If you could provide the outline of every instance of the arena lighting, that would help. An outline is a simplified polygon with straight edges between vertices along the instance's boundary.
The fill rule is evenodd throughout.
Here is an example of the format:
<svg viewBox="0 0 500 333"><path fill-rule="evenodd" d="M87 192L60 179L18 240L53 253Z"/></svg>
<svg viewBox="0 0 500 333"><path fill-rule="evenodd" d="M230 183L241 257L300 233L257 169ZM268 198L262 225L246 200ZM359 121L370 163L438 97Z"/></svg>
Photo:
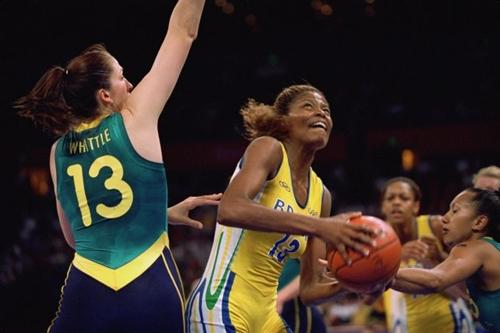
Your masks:
<svg viewBox="0 0 500 333"><path fill-rule="evenodd" d="M217 7L224 7L222 6L226 5L227 1L225 0L215 0L214 2Z"/></svg>
<svg viewBox="0 0 500 333"><path fill-rule="evenodd" d="M322 5L323 5L321 1L319 0L314 0L311 2L311 6L313 9L318 11L321 10Z"/></svg>
<svg viewBox="0 0 500 333"><path fill-rule="evenodd" d="M408 171L414 170L413 169L415 165L415 154L413 150L409 149L403 149L401 153L401 162L403 170Z"/></svg>
<svg viewBox="0 0 500 333"><path fill-rule="evenodd" d="M245 16L245 23L249 26L253 28L256 27L257 23L257 17L253 14L249 14Z"/></svg>
<svg viewBox="0 0 500 333"><path fill-rule="evenodd" d="M222 10L224 13L229 15L234 13L235 8L233 4L231 3L226 3L222 8Z"/></svg>
<svg viewBox="0 0 500 333"><path fill-rule="evenodd" d="M327 4L323 4L320 11L322 15L328 16L332 15L333 11L333 9L331 5Z"/></svg>

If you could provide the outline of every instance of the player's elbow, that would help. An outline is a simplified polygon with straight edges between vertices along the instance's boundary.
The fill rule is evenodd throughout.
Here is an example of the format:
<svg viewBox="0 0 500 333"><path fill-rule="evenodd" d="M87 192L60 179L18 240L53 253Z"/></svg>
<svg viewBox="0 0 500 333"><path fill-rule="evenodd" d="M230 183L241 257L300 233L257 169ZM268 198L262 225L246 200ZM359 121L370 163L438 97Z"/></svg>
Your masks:
<svg viewBox="0 0 500 333"><path fill-rule="evenodd" d="M239 205L231 199L225 198L223 197L219 205L218 214L217 219L220 224L230 226L237 226L240 219L241 219L242 215L239 208Z"/></svg>

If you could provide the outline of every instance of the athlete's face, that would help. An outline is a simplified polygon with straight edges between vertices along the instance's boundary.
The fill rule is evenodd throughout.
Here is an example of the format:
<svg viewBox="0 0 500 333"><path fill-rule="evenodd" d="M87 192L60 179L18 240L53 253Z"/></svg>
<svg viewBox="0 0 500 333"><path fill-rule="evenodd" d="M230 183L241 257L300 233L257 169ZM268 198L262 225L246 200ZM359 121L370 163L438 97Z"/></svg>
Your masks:
<svg viewBox="0 0 500 333"><path fill-rule="evenodd" d="M382 205L381 210L387 222L391 224L411 223L418 213L420 206L419 201L417 201L410 185L405 182L399 181L392 183L388 186L382 199Z"/></svg>
<svg viewBox="0 0 500 333"><path fill-rule="evenodd" d="M470 239L473 234L473 226L479 217L476 211L475 205L472 201L474 194L468 191L463 191L454 198L447 213L443 216L442 221L443 240L446 245L450 247Z"/></svg>
<svg viewBox="0 0 500 333"><path fill-rule="evenodd" d="M109 79L110 87L107 91L111 100L112 106L115 111L120 111L124 106L125 102L133 88L133 85L125 78L123 73L123 69L115 58L112 58L111 63L112 69L112 73Z"/></svg>
<svg viewBox="0 0 500 333"><path fill-rule="evenodd" d="M323 148L327 145L333 124L329 105L324 96L318 92L308 91L297 96L290 104L287 119L289 127L289 138L293 140L305 141L308 143L314 143L314 148L319 149Z"/></svg>

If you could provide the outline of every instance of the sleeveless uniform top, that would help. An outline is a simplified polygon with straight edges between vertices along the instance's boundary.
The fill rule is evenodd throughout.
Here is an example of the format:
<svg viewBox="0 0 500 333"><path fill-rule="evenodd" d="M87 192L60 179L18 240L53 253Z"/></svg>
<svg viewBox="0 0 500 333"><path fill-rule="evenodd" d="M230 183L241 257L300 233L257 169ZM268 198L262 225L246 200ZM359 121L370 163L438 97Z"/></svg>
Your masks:
<svg viewBox="0 0 500 333"><path fill-rule="evenodd" d="M454 301L438 293L425 295L406 294L390 289L383 293L384 304L386 313L386 321L390 332L403 332L411 333L434 332L446 333L461 332L475 332L472 317L464 300L460 299ZM425 236L435 238L430 225L430 216L426 215L422 215L417 218L417 238ZM401 263L400 267L408 267L423 268L422 264L413 259ZM439 250L443 250L440 242L436 242Z"/></svg>
<svg viewBox="0 0 500 333"><path fill-rule="evenodd" d="M149 161L138 155L129 140L121 114L114 113L82 126L59 139L56 146L55 157L57 176L57 194L71 227L75 242L76 253L73 263L75 267L111 288L118 290L142 274L158 257L168 243L167 230L167 187L165 170L163 164Z"/></svg>
<svg viewBox="0 0 500 333"><path fill-rule="evenodd" d="M479 280L476 274L466 280L467 289L472 299L476 305L479 311L479 320L484 327L490 332L494 332L496 333L500 332L500 289L493 291L488 291L482 290L479 286ZM500 242L495 241L492 237L483 237L482 240L488 242L498 250L500 250Z"/></svg>
<svg viewBox="0 0 500 333"><path fill-rule="evenodd" d="M231 322L235 323L236 317L255 316L267 305L272 310L276 299L278 283L283 266L289 258L298 258L304 253L307 242L307 236L273 232L264 232L226 226L217 223L211 253L204 273L198 285L191 294L187 307L187 320L192 322L189 330L195 332L200 325L226 327L230 332ZM309 171L308 195L305 206L301 206L295 199L287 153L281 143L283 158L277 174L265 183L262 189L253 200L264 206L277 210L318 217L320 216L323 192L323 183L313 170ZM249 314L240 314L233 304L241 304L244 299L248 303L244 312ZM240 161L231 179L240 171L242 161ZM265 320L264 316L271 313L267 313L257 320ZM237 283L232 281L243 281Z"/></svg>

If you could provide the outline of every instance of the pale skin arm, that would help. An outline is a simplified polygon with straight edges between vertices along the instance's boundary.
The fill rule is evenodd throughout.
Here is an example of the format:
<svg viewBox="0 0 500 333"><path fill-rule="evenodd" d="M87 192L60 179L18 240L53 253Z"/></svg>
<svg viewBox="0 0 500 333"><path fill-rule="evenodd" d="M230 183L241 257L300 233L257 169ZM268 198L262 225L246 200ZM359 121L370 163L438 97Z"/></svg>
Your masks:
<svg viewBox="0 0 500 333"><path fill-rule="evenodd" d="M183 225L192 227L198 229L203 229L203 224L199 221L195 220L189 217L190 211L198 207L203 206L218 206L222 196L222 192L217 194L206 195L200 196L193 196L189 197L177 204L173 206L168 208L168 218L169 224L176 225Z"/></svg>
<svg viewBox="0 0 500 333"><path fill-rule="evenodd" d="M323 303L330 300L344 296L349 292L341 286L338 281L327 275L325 266L320 264L318 260L327 257L326 245L321 239L311 236L308 240L308 244L305 252L301 258L300 293L300 297L303 303L307 305ZM322 203L321 217L326 217L330 216L331 208L331 195L328 189L324 188Z"/></svg>
<svg viewBox="0 0 500 333"><path fill-rule="evenodd" d="M419 293L423 294L439 292L468 278L481 268L483 262L482 257L477 245L470 242L466 242L455 246L450 253L447 259L432 269L404 268L400 269L391 285L393 289L408 293Z"/></svg>
<svg viewBox="0 0 500 333"><path fill-rule="evenodd" d="M254 230L286 233L298 235L312 235L317 236L337 247L339 251L347 258L346 245L358 251L364 251L362 243L372 243L371 237L367 234L374 232L369 228L343 223L348 219L344 216L325 218L319 218L297 214L274 210L253 201L254 197L258 194L265 182L273 176L278 169L282 159L282 153L280 144L276 139L269 137L262 137L255 140L247 147L242 168L228 186L220 203L218 219L220 224Z"/></svg>
<svg viewBox="0 0 500 333"><path fill-rule="evenodd" d="M205 0L178 0L176 5L171 15L166 36L158 52L155 60L150 70L130 94L122 113L127 131L134 147L140 155L150 160L158 162L162 162L162 155L157 125L159 117L176 84L193 42L197 36Z"/></svg>
<svg viewBox="0 0 500 333"><path fill-rule="evenodd" d="M55 151L56 143L54 143L51 149L49 161L50 165L49 167L52 180L54 188L54 191L56 199L56 207L59 221L63 235L67 243L71 248L75 249L75 243L74 239L69 222L65 214L58 198L57 189L57 177L55 163Z"/></svg>

